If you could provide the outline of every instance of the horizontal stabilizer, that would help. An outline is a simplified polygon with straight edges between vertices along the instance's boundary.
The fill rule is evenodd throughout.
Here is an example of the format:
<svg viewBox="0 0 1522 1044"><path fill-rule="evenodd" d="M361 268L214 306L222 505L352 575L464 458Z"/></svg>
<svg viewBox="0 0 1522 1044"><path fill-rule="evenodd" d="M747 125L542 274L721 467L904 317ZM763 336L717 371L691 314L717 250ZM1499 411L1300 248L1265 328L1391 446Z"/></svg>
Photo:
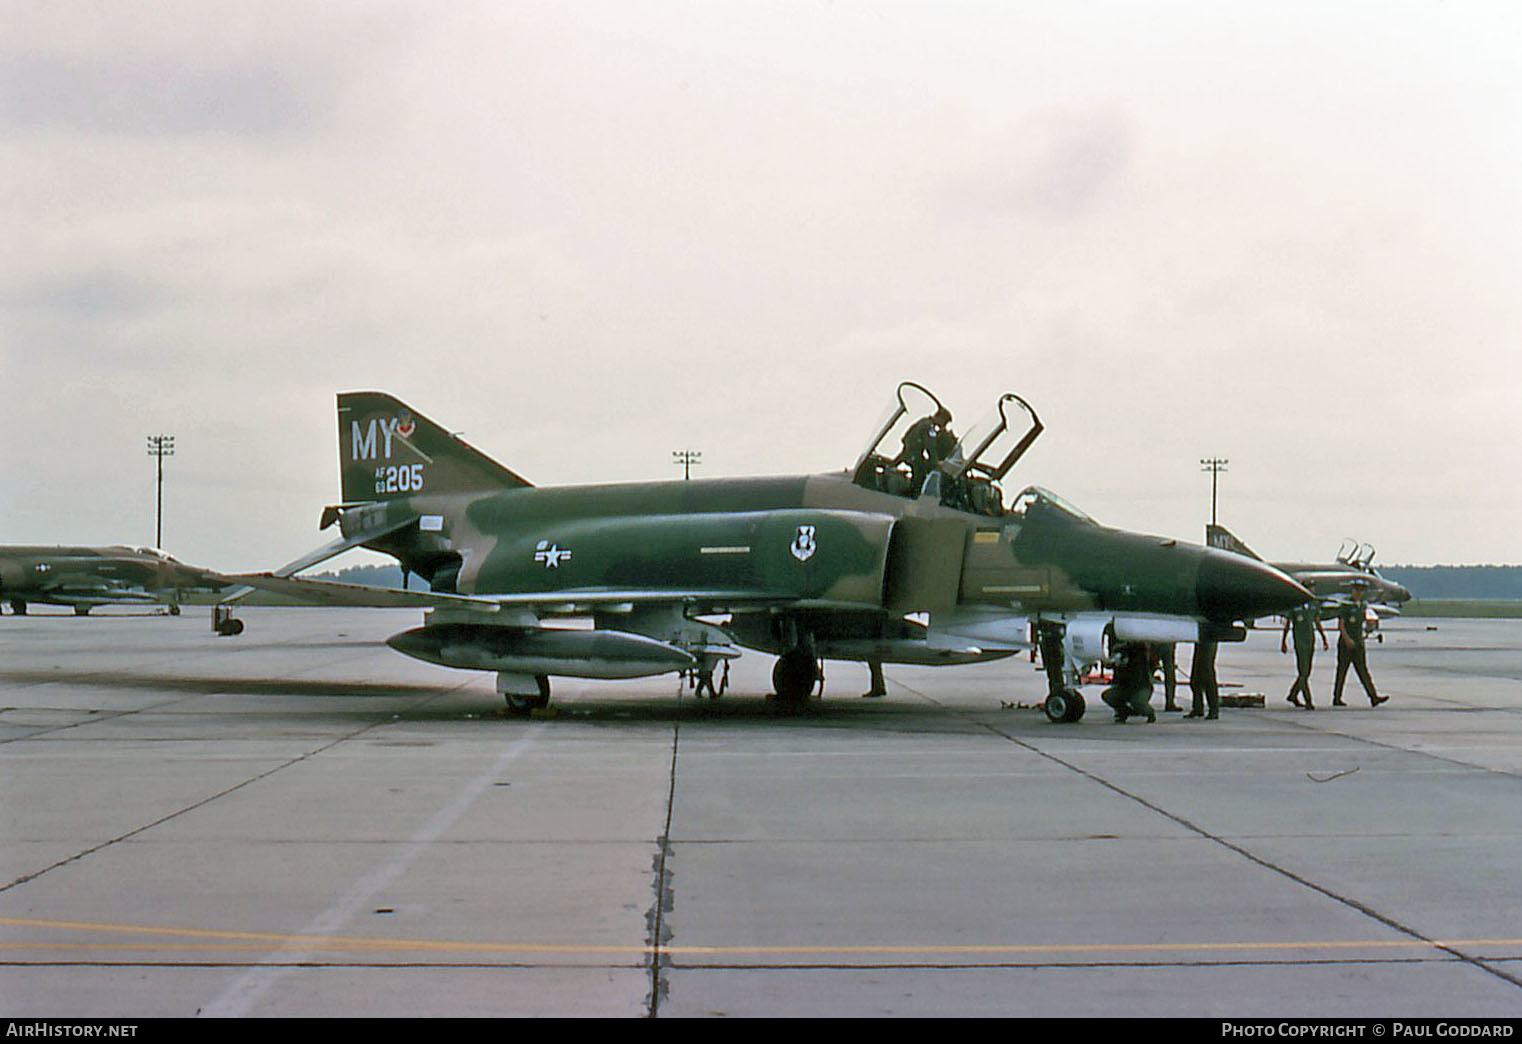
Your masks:
<svg viewBox="0 0 1522 1044"><path fill-rule="evenodd" d="M284 577L269 573L238 574L224 578L230 582L288 597L307 604L335 606L389 608L401 607L424 608L457 607L483 612L498 612L502 605L495 600L429 591L414 591L294 577Z"/></svg>
<svg viewBox="0 0 1522 1044"><path fill-rule="evenodd" d="M366 528L335 540L269 573L254 575L276 579L293 578L296 573L327 560L370 541L413 524L417 521L415 515L391 521L383 526ZM239 602L255 589L260 589L260 585L244 582L220 601L223 605ZM232 582L227 578L208 573L207 577L214 577L224 583ZM299 583L324 583L320 581L303 580ZM368 604L364 603L322 603L327 604Z"/></svg>

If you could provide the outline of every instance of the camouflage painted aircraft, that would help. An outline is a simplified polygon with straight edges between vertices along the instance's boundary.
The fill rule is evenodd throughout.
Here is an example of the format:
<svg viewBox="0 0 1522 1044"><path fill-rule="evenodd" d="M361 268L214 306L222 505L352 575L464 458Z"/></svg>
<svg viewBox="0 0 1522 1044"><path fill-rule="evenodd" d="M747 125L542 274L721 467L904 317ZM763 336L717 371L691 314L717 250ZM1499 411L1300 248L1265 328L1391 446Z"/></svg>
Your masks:
<svg viewBox="0 0 1522 1044"><path fill-rule="evenodd" d="M213 574L181 563L158 549L125 547L11 546L0 548L0 600L8 601L15 615L25 615L30 603L71 606L77 615L87 615L95 606L113 604L151 605L166 604L171 614L179 615L179 603L187 591L216 592L226 585Z"/></svg>
<svg viewBox="0 0 1522 1044"><path fill-rule="evenodd" d="M1271 563L1274 567L1308 588L1322 604L1324 615L1331 615L1351 598L1355 586L1364 589L1366 602L1375 613L1398 613L1398 606L1411 599L1411 592L1402 585L1381 576L1372 564L1374 548L1346 538L1333 563L1282 562ZM1208 546L1233 552L1261 562L1261 557L1222 525L1206 523L1206 542Z"/></svg>
<svg viewBox="0 0 1522 1044"><path fill-rule="evenodd" d="M686 671L713 696L713 672L745 647L778 656L771 680L780 701L804 702L821 680L823 660L866 661L879 682L881 663L964 664L1005 657L1039 643L1048 674L1047 716L1074 722L1085 709L1075 681L1115 643L1238 639L1246 632L1234 622L1287 609L1306 600L1306 591L1268 565L1219 551L1102 526L1048 491L1033 486L1006 503L998 484L1040 433L1042 423L1019 396L1002 395L990 417L950 449L941 435L915 443L913 420L941 409L931 392L907 381L854 469L831 474L538 488L386 393L352 392L337 396L343 503L324 509L322 529L337 522L341 537L284 569L234 579L310 601L355 605L413 605L430 609L423 625L388 640L399 652L444 666L497 672L497 689L519 713L548 705L550 676L613 679ZM431 584L431 592L383 590L294 577L295 572L358 545L388 554ZM547 625L559 617L591 618L591 629ZM922 457L931 444L942 447L933 461Z"/></svg>

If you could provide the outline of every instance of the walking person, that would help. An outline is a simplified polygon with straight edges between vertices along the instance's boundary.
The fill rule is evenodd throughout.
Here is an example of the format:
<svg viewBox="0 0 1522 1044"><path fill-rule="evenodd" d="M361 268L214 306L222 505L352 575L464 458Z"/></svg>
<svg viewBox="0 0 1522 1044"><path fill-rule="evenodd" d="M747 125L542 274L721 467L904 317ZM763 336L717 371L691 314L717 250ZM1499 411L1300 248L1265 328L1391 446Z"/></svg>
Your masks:
<svg viewBox="0 0 1522 1044"><path fill-rule="evenodd" d="M1291 611L1287 617L1281 637L1281 653L1287 652L1287 642L1292 633L1297 666L1297 676L1286 698L1293 705L1309 710L1315 710L1309 684L1315 649L1315 637L1319 633L1324 651L1330 647L1320 620L1319 603L1313 600ZM1313 589L1314 580L1307 580L1305 586L1309 589Z"/></svg>
<svg viewBox="0 0 1522 1044"><path fill-rule="evenodd" d="M1333 701L1334 706L1345 706L1342 695L1349 666L1354 668L1372 706L1377 707L1389 698L1378 694L1367 666L1365 635L1365 585L1355 583L1352 588L1352 600L1339 611L1340 631Z"/></svg>

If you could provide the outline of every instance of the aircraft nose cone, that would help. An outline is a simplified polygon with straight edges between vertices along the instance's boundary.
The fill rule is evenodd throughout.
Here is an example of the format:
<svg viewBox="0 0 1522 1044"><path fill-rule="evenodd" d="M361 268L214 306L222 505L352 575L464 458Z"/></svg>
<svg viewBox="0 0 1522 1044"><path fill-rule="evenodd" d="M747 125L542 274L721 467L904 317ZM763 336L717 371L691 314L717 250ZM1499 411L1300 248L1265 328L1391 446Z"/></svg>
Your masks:
<svg viewBox="0 0 1522 1044"><path fill-rule="evenodd" d="M1309 591L1280 571L1265 563L1236 554L1207 549L1200 565L1196 589L1197 600L1201 611L1207 618L1222 621L1238 621L1279 614L1313 599Z"/></svg>

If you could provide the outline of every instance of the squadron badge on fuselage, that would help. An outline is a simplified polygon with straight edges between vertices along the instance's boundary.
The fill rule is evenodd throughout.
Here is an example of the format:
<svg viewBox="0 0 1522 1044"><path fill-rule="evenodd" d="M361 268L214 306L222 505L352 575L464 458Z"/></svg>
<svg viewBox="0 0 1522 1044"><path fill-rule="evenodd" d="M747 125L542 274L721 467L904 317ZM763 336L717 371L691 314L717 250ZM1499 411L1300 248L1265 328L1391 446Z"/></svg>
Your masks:
<svg viewBox="0 0 1522 1044"><path fill-rule="evenodd" d="M799 562L804 562L813 556L817 547L815 539L815 526L809 525L798 525L795 539L790 548L792 554Z"/></svg>

